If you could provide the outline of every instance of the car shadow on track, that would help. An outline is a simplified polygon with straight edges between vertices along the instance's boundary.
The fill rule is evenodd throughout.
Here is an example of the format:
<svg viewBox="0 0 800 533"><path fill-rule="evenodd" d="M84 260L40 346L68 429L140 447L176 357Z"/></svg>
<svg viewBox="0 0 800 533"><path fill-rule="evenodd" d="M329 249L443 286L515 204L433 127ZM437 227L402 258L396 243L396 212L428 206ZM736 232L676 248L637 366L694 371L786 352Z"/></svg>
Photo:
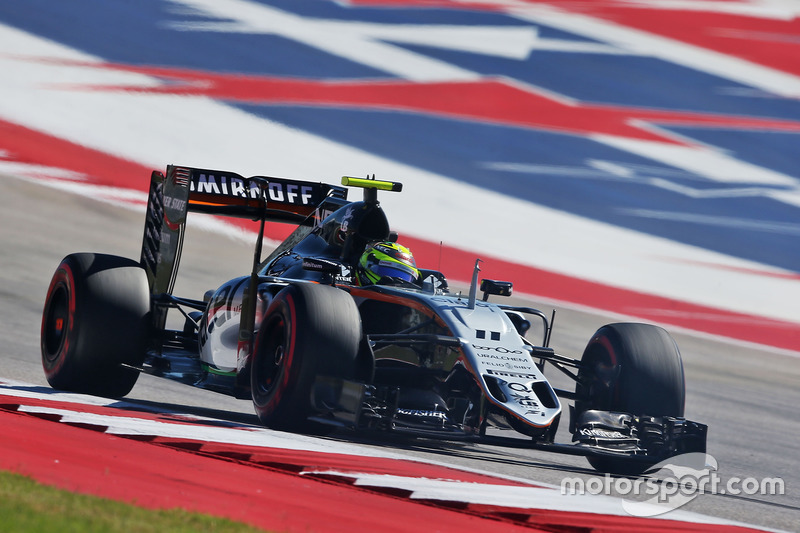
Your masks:
<svg viewBox="0 0 800 533"><path fill-rule="evenodd" d="M80 403L83 398L86 404L128 411L154 414L163 417L173 417L178 421L186 422L186 416L197 417L191 423L219 427L262 427L255 414L240 413L231 411L172 403L159 402L137 399L111 399L63 391L43 386L29 385L11 385L2 387L10 391L16 391L30 394L36 398L46 398L54 402Z"/></svg>
<svg viewBox="0 0 800 533"><path fill-rule="evenodd" d="M529 441L515 438L485 441L471 440L449 440L419 437L388 433L372 432L359 434L341 430L325 438L332 440L373 447L384 448L426 455L428 459L439 457L445 462L456 464L465 464L469 462L491 463L513 468L535 468L566 473L589 474L596 472L588 466L584 467L560 463L552 452L543 452L531 449ZM546 457L538 457L541 453Z"/></svg>

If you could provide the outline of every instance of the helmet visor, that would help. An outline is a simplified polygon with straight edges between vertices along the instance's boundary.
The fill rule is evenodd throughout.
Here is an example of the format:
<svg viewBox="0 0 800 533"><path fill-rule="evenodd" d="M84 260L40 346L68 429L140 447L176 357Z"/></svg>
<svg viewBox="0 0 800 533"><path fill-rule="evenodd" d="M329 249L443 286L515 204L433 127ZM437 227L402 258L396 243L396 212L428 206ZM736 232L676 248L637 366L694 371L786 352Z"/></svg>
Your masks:
<svg viewBox="0 0 800 533"><path fill-rule="evenodd" d="M418 276L418 271L411 267L401 263L382 261L380 263L371 267L370 270L380 278L386 276L394 278L398 278L408 282L414 282Z"/></svg>

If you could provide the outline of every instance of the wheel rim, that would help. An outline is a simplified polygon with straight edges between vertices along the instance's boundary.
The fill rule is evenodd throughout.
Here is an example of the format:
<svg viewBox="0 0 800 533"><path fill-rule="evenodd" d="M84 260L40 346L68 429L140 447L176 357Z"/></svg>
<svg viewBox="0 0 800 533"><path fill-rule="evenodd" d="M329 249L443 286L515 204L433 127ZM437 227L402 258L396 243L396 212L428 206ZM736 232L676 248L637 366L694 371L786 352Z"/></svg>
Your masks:
<svg viewBox="0 0 800 533"><path fill-rule="evenodd" d="M44 340L45 356L48 361L52 362L56 360L61 352L65 342L67 332L70 326L69 301L66 289L62 284L54 289L51 297L45 318L44 329Z"/></svg>
<svg viewBox="0 0 800 533"><path fill-rule="evenodd" d="M286 324L282 317L275 317L267 326L263 339L263 343L256 361L256 372L258 392L260 396L266 396L272 391L283 370L287 345L287 339Z"/></svg>

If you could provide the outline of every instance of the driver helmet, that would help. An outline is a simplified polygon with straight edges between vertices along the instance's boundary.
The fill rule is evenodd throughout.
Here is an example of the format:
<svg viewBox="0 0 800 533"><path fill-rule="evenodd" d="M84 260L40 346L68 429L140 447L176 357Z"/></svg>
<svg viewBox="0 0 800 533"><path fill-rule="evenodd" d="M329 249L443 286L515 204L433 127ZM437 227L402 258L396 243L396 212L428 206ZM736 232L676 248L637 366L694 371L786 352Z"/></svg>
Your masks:
<svg viewBox="0 0 800 533"><path fill-rule="evenodd" d="M396 278L413 283L419 278L420 274L413 256L409 249L395 242L384 241L369 246L361 256L356 267L356 274L359 285L368 285L377 283L384 277Z"/></svg>

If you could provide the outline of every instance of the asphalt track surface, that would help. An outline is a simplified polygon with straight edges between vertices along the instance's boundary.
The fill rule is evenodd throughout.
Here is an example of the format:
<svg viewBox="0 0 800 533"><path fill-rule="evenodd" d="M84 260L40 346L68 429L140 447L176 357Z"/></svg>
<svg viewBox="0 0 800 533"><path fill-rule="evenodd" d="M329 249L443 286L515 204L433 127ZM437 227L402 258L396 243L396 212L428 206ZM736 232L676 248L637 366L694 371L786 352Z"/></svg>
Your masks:
<svg viewBox="0 0 800 533"><path fill-rule="evenodd" d="M682 509L770 528L800 531L800 474L796 468L797 444L800 440L795 406L800 405L800 357L672 331L683 353L687 384L686 417L710 425L708 451L718 461L718 473L723 483L732 478L783 478L785 495L744 495L701 494ZM39 359L39 332L41 312L49 278L62 257L76 251L94 251L138 258L144 213L103 203L6 176L0 176L4 191L0 198L0 293L3 303L0 318L0 377L46 386ZM564 478L578 476L588 480L593 474L584 459L516 448L417 439L367 438L339 432L330 438L377 447L387 447L408 455L559 485ZM227 279L246 272L252 260L250 245L192 227L190 220L176 294L196 297ZM127 399L151 405L247 423L258 423L248 402L143 375ZM587 340L598 327L621 318L559 307L551 345L561 354L579 356ZM548 376L558 385L569 388L569 384L551 371ZM554 307L546 302L528 302L547 312ZM563 423L557 439L565 442L570 438Z"/></svg>

